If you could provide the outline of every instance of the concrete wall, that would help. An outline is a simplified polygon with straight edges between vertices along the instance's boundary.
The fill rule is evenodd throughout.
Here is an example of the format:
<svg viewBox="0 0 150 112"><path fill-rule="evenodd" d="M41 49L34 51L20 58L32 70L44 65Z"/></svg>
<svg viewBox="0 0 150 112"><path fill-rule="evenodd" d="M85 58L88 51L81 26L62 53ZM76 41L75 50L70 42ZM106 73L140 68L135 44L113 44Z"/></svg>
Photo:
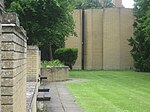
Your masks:
<svg viewBox="0 0 150 112"><path fill-rule="evenodd" d="M121 34L120 36L120 9L116 8L108 8L110 9L105 9L104 12L103 29L103 69L119 69L120 67L120 38Z"/></svg>
<svg viewBox="0 0 150 112"><path fill-rule="evenodd" d="M120 51L121 49L120 54L120 69L131 69L129 68L133 67L133 59L130 53L131 47L127 44L129 44L127 40L128 39L132 36L134 31L133 30L133 26L130 25L133 25L134 21L133 11L131 9L127 9L125 10L121 9L120 12L121 10L120 17L120 36L121 34L120 39Z"/></svg>
<svg viewBox="0 0 150 112"><path fill-rule="evenodd" d="M105 11L104 20L103 25L104 23L103 31L104 29L103 38L103 69L129 69L133 66L133 62L132 58L130 54L130 47L128 44L128 40L133 34L133 26L134 18L133 13L131 9L119 8L114 8L116 9L111 8L109 9L103 10Z"/></svg>
<svg viewBox="0 0 150 112"><path fill-rule="evenodd" d="M38 47L36 46L28 46L27 53L27 81L34 82L38 82L39 77L40 73L41 58L41 52L40 52Z"/></svg>
<svg viewBox="0 0 150 112"><path fill-rule="evenodd" d="M103 20L103 11L98 9L92 9L94 10L88 9L90 10L85 10L85 68L88 69L102 69L102 43L103 45L102 40L102 32L103 30L102 28L103 24L102 26ZM93 59L98 59L96 60Z"/></svg>
<svg viewBox="0 0 150 112"><path fill-rule="evenodd" d="M2 102L2 112L26 112L26 58L27 44L27 40L26 33L22 27L20 25L17 17L15 13L7 13L3 15L2 33L3 37L2 40L2 47L1 45L2 54L1 59L2 57L2 76L1 83L2 88L1 92Z"/></svg>
<svg viewBox="0 0 150 112"><path fill-rule="evenodd" d="M85 56L85 61L84 66L85 64L85 69L129 69L133 66L133 62L132 58L130 54L130 47L127 40L129 38L133 35L133 26L134 18L132 9L120 8L107 8L105 9L91 9L85 10ZM80 29L77 23L83 23L82 22L81 19L77 19L82 17L81 16L81 10L79 16L79 11L77 10L75 11L76 17L75 15L73 19L78 20L76 23L76 28L78 28L77 33L78 34L78 30L79 31L81 35L78 35L78 39L78 42L75 42L73 37L69 38L66 42L66 47L70 48L71 47L81 46L77 48L81 49L82 42L81 37L82 39L82 29ZM78 63L79 59L82 60L81 56L81 52L79 52L77 62L74 67L83 65L81 64L83 63ZM80 24L80 28L83 26Z"/></svg>
<svg viewBox="0 0 150 112"><path fill-rule="evenodd" d="M81 18L82 20L81 10L76 10L73 15L74 19L76 25L75 30L77 34L77 37L70 36L70 38L67 38L67 40L65 46L67 47L74 48L78 48L78 59L77 59L75 64L74 67L76 69L81 69L81 63L82 59L81 61L82 47L82 37L81 39L82 35L82 23Z"/></svg>

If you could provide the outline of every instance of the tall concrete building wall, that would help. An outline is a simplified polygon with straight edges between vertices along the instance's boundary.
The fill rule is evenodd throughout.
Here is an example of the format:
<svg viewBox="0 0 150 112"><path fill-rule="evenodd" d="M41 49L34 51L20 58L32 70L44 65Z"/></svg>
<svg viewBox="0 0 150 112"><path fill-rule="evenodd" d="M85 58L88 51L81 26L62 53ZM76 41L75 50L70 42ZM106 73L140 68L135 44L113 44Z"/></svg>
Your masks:
<svg viewBox="0 0 150 112"><path fill-rule="evenodd" d="M119 69L120 67L120 35L121 37L120 32L120 20L119 22L120 16L119 18L120 14L120 9L116 8L107 8L109 9L104 9L104 13L103 26L103 69Z"/></svg>
<svg viewBox="0 0 150 112"><path fill-rule="evenodd" d="M131 37L133 34L133 26L134 18L132 10L123 8L117 9L110 9L112 8L105 10L104 23L104 37L103 41L104 45L103 50L104 48L103 59L103 69L129 69L132 67L133 63L132 58L130 52L130 46L128 45L128 41L127 39Z"/></svg>
<svg viewBox="0 0 150 112"><path fill-rule="evenodd" d="M84 55L85 53L84 59L85 57L85 64L84 62L85 68L86 69L91 69L92 67L93 62L92 59L93 58L92 55L93 57L92 52L92 46L93 42L92 35L93 31L92 33L92 21L93 23L92 19L93 21L92 16L93 11L91 10L86 10L85 13L85 38L86 36L85 41L85 49L84 47L85 51ZM86 27L87 24L88 27Z"/></svg>
<svg viewBox="0 0 150 112"><path fill-rule="evenodd" d="M20 25L17 17L15 13L7 13L3 15L2 34L3 35L2 42L1 51L2 49L2 57L1 55L2 61L2 76L1 83L2 89L1 93L2 101L1 100L2 106L2 112L26 112L26 58L27 44L27 40L26 33Z"/></svg>
<svg viewBox="0 0 150 112"><path fill-rule="evenodd" d="M81 69L81 61L82 55L81 57L82 51L82 20L81 22L82 16L82 10L76 10L73 15L74 19L76 25L75 30L77 34L77 37L74 37L72 36L68 38L67 39L65 46L67 47L74 48L78 48L78 57L74 66L75 69Z"/></svg>
<svg viewBox="0 0 150 112"><path fill-rule="evenodd" d="M132 11L132 9L120 8L108 8L104 9L91 9L85 10L84 20L85 26L84 25L85 35L85 50L84 55L85 63L84 61L85 69L128 69L132 67L133 63L132 58L130 54L130 47L127 40L129 38L133 35L133 27L134 17ZM80 34L80 35L77 36L81 39L78 39L78 43L75 42L73 37L68 39L66 42L66 47L72 47L81 46L82 42L82 29L79 30ZM81 60L77 59L77 63L76 63L74 67L75 69L77 65L80 66L82 65L82 55L79 51L78 55L80 59ZM77 23L78 23L82 23L81 19L80 20L78 16L74 16L75 20L78 20L76 24L76 27L79 27ZM79 11L75 11L76 14ZM81 24L80 24L80 28L81 28ZM81 17L81 15L80 14L80 19Z"/></svg>
<svg viewBox="0 0 150 112"><path fill-rule="evenodd" d="M90 9L85 11L85 38L86 36L85 41L85 59L86 57L85 64L85 68L88 69L102 69L102 28L103 24L102 26L103 21L102 23L103 15L103 10L96 9L90 10ZM97 59L98 60L93 60L93 59Z"/></svg>
<svg viewBox="0 0 150 112"><path fill-rule="evenodd" d="M121 9L120 12L121 12L120 15L120 51L121 49L120 54L120 69L129 69L131 68L133 64L133 60L130 53L131 47L127 44L129 44L127 39L129 39L132 35L133 37L133 26L132 26L134 22L134 20L133 11L130 9Z"/></svg>

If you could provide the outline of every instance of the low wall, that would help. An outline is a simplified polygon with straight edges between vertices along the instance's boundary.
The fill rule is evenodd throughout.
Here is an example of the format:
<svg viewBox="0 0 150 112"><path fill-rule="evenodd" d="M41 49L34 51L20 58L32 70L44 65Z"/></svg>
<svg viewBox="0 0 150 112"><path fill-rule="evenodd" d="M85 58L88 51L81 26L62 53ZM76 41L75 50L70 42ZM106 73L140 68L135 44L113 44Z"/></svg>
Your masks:
<svg viewBox="0 0 150 112"><path fill-rule="evenodd" d="M49 68L42 68L41 73L42 71L42 76L47 77L47 80L46 81L50 82L59 81L63 81L68 79L69 73L69 67L53 67Z"/></svg>

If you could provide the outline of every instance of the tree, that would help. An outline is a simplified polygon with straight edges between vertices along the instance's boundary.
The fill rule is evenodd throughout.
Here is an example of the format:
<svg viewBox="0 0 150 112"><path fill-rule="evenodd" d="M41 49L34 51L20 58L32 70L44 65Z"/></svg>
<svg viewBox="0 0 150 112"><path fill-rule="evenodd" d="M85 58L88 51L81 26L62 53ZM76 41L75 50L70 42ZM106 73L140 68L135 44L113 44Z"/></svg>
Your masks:
<svg viewBox="0 0 150 112"><path fill-rule="evenodd" d="M101 2L98 0L75 0L75 7L78 9L83 9L96 8L109 8L114 6L112 2L112 0L102 0Z"/></svg>
<svg viewBox="0 0 150 112"><path fill-rule="evenodd" d="M133 57L134 61L134 65L137 71L148 72L150 71L150 0L135 0L134 14L136 18L135 20L134 27L134 37L131 37L129 40L129 45L133 46L132 47L131 53Z"/></svg>
<svg viewBox="0 0 150 112"><path fill-rule="evenodd" d="M50 51L50 57L48 58L52 58L52 50L51 46L55 45L56 46L60 46L62 47L64 45L65 37L75 34L74 29L75 26L74 23L72 15L74 9L73 0L14 0L10 3L9 3L6 1L5 0L5 4L10 4L10 9L7 5L8 10L13 11L19 14L19 18L21 22L21 25L26 29L28 37L29 37L28 44L30 45L34 45L43 46L43 45L48 47Z"/></svg>
<svg viewBox="0 0 150 112"><path fill-rule="evenodd" d="M102 8L109 8L114 7L114 3L113 5L112 0L104 0L102 4Z"/></svg>

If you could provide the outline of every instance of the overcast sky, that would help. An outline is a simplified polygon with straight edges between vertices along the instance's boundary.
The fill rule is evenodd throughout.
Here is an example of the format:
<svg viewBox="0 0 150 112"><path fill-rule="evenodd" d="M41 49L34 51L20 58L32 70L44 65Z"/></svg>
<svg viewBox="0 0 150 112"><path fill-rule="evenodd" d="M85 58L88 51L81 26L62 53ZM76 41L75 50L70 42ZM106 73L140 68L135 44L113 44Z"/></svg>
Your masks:
<svg viewBox="0 0 150 112"><path fill-rule="evenodd" d="M133 8L134 1L132 0L122 0L124 7L129 8Z"/></svg>

